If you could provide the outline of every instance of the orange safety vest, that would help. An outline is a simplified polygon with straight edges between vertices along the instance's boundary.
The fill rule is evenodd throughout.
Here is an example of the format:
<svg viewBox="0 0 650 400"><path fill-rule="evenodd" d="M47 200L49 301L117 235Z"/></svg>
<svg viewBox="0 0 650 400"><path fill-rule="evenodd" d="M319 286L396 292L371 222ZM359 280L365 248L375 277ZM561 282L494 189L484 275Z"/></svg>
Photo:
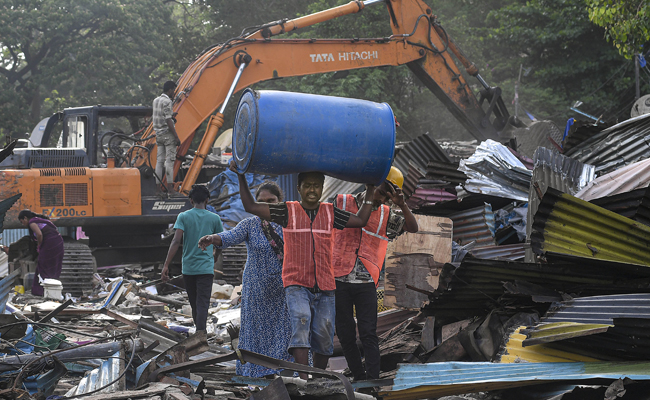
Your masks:
<svg viewBox="0 0 650 400"><path fill-rule="evenodd" d="M317 284L321 290L335 290L336 286L331 262L332 255L334 211L332 203L321 203L314 221L311 220L299 202L286 202L288 209L288 222L287 227L283 229L285 250L282 275L284 287L295 285L312 288Z"/></svg>
<svg viewBox="0 0 650 400"><path fill-rule="evenodd" d="M372 212L365 228L347 228L335 233L333 260L334 277L345 276L353 270L358 256L377 286L385 257L389 240L386 233L390 210L389 206L384 205ZM336 207L354 213L358 212L358 206L354 195L338 195L336 199Z"/></svg>

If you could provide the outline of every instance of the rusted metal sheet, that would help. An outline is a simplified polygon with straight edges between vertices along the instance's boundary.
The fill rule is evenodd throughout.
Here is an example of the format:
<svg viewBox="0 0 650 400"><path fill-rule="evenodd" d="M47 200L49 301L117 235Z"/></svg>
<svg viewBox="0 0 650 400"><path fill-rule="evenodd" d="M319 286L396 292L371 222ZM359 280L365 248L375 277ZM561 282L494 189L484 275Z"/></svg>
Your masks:
<svg viewBox="0 0 650 400"><path fill-rule="evenodd" d="M486 203L482 206L465 211L448 215L453 222L453 240L462 245L472 242L476 242L475 247L491 246L495 245L494 237L495 223L491 205Z"/></svg>
<svg viewBox="0 0 650 400"><path fill-rule="evenodd" d="M538 254L553 252L579 256L595 259L616 261L650 266L650 227L644 225L592 204L556 190L549 188L544 196L537 212L534 217L533 230L531 237L532 248Z"/></svg>

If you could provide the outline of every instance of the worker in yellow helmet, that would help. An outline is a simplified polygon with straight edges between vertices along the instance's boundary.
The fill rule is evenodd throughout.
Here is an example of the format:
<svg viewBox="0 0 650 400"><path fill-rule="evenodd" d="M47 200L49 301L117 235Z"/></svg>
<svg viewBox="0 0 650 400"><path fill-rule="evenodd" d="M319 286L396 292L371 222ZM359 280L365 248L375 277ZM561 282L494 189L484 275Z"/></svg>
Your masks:
<svg viewBox="0 0 650 400"><path fill-rule="evenodd" d="M377 333L377 302L376 289L385 258L388 242L406 231L414 233L418 231L417 221L406 204L402 192L404 177L399 169L392 167L385 181L375 189L372 202L364 201L365 192L357 195L345 194L336 196L335 205L339 209L355 213L365 204L372 203L372 212L365 228L347 228L336 232L332 258L332 265L336 282L336 317L335 322L336 332L343 349L344 354L355 381L379 379L380 357ZM365 357L365 367L356 343L357 326ZM391 202L397 208L402 209L400 214L387 205ZM356 323L353 315L356 308Z"/></svg>

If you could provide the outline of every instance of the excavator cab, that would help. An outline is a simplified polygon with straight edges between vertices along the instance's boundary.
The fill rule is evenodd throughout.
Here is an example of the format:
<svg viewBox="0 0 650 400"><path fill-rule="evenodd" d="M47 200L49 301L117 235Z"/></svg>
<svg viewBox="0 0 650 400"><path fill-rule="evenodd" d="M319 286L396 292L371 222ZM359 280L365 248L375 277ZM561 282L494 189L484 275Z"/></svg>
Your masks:
<svg viewBox="0 0 650 400"><path fill-rule="evenodd" d="M45 157L50 156L48 161L41 158L39 167L106 167L109 155L116 157L122 162L127 161L128 155L125 149L132 147L139 135L151 120L152 108L143 106L97 106L67 108L41 121L33 130L29 138L30 154L36 151ZM22 160L18 164L14 158L0 165L5 168L30 168L37 165L30 165ZM73 158L66 158L73 154ZM20 149L17 153L23 153Z"/></svg>

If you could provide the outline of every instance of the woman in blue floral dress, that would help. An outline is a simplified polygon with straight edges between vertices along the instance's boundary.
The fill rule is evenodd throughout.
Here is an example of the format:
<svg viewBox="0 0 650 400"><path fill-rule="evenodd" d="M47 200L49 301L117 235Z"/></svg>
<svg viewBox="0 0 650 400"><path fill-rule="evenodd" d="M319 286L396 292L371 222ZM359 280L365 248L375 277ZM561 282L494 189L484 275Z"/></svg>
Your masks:
<svg viewBox="0 0 650 400"><path fill-rule="evenodd" d="M203 248L213 243L217 248L225 248L242 242L246 243L248 257L243 273L240 335L238 348L251 351L279 359L293 361L293 357L287 351L291 333L291 329L282 280L283 240L282 226L262 220L257 216L242 220L233 230L203 237L198 244ZM256 198L257 202L277 203L282 201L282 192L278 185L273 182L265 182L257 189ZM279 373L281 371L249 363L242 365L238 360L236 370L238 375L258 377Z"/></svg>

